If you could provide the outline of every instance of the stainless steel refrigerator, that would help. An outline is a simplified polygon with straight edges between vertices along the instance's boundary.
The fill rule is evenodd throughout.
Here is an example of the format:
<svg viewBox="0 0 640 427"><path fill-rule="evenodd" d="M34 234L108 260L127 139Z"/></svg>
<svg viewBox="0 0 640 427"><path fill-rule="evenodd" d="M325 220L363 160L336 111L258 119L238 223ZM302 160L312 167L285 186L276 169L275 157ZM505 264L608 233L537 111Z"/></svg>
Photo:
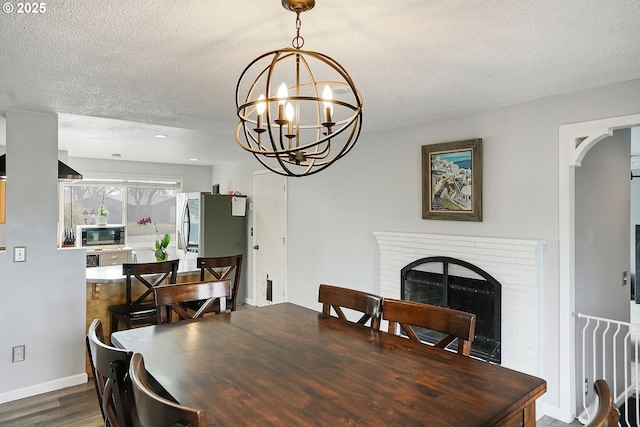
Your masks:
<svg viewBox="0 0 640 427"><path fill-rule="evenodd" d="M239 254L243 254L243 261L237 297L237 304L244 304L246 296L247 246L247 237L246 196L226 195L216 195L208 193L181 193L176 196L177 206L176 211L178 215L176 235L177 251L183 251L185 258L230 256Z"/></svg>

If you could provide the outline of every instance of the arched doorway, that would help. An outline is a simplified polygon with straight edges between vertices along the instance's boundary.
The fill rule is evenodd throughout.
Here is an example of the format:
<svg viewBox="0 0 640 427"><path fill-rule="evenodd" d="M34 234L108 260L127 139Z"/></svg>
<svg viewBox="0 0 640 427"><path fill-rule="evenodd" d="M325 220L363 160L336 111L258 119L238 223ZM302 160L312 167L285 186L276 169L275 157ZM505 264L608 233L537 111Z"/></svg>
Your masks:
<svg viewBox="0 0 640 427"><path fill-rule="evenodd" d="M575 355L575 228L575 168L580 166L583 158L594 145L613 134L614 130L640 125L640 114L631 115L559 126L559 359L560 411L568 417L572 415L574 403L576 398L574 365Z"/></svg>

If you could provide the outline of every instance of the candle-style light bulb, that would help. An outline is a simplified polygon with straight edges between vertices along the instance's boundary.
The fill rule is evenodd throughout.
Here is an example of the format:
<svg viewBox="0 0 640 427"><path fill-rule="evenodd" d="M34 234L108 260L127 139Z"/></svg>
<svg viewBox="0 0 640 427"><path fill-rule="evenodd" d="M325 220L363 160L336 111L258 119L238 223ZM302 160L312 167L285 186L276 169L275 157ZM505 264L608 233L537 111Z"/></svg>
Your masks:
<svg viewBox="0 0 640 427"><path fill-rule="evenodd" d="M285 83L283 82L279 87L278 91L277 92L277 96L280 100L279 103L284 104L285 101L288 95L288 89Z"/></svg>
<svg viewBox="0 0 640 427"><path fill-rule="evenodd" d="M333 99L332 92L329 86L328 85L324 87L323 94L323 99L325 100L324 104L325 110L325 121L326 123L330 123L332 119L332 115L333 105L330 101Z"/></svg>
<svg viewBox="0 0 640 427"><path fill-rule="evenodd" d="M288 133L289 135L293 135L293 125L294 113L294 109L291 103L287 101L285 109L285 115L286 119L288 122Z"/></svg>
<svg viewBox="0 0 640 427"><path fill-rule="evenodd" d="M263 116L266 110L266 106L265 97L262 93L258 99L258 101L256 105L257 119L257 127L258 129L262 129L263 125Z"/></svg>
<svg viewBox="0 0 640 427"><path fill-rule="evenodd" d="M288 93L288 89L285 83L282 83L279 88L277 92L278 104L278 119L280 120L284 120L284 107Z"/></svg>

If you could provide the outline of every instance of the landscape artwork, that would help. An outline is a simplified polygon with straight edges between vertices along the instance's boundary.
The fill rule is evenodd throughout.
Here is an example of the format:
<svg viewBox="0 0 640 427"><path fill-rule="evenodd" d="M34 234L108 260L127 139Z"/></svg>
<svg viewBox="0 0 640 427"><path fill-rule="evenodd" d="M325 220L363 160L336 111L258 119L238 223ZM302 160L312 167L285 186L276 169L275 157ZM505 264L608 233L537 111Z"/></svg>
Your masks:
<svg viewBox="0 0 640 427"><path fill-rule="evenodd" d="M481 159L482 151L482 139L477 139L427 145L422 146L422 167L423 219L482 221L481 203L482 173Z"/></svg>

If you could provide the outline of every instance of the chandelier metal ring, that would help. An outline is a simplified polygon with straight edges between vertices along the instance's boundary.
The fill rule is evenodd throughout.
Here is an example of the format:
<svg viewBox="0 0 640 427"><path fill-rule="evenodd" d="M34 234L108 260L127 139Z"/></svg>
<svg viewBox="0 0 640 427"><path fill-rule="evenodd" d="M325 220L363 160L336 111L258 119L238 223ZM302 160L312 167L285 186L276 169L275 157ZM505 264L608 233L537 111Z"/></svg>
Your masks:
<svg viewBox="0 0 640 427"><path fill-rule="evenodd" d="M242 72L236 87L236 105L239 122L236 129L236 141L244 149L253 154L262 165L276 173L288 176L305 176L319 172L347 154L353 147L359 136L362 124L362 97L348 73L337 61L321 53L301 50L304 40L299 34L300 25L299 13L313 7L315 0L282 0L283 6L297 13L297 34L292 42L293 48L284 48L266 53L253 60Z"/></svg>
<svg viewBox="0 0 640 427"><path fill-rule="evenodd" d="M301 49L304 45L304 38L298 35L292 39L292 46L296 49Z"/></svg>

